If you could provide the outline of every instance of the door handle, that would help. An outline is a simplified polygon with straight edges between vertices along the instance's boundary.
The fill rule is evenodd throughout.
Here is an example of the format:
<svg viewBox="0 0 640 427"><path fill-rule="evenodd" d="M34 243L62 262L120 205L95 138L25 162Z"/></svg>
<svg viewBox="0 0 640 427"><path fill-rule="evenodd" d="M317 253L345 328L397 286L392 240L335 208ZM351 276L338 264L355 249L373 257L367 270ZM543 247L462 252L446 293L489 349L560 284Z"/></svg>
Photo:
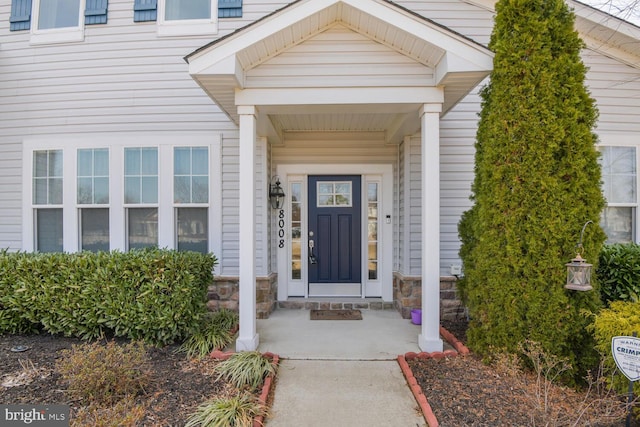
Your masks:
<svg viewBox="0 0 640 427"><path fill-rule="evenodd" d="M314 254L313 255L313 251L315 244L314 240L310 239L308 243L309 251L308 256L309 260L309 264L313 265L316 264L317 264L317 260Z"/></svg>

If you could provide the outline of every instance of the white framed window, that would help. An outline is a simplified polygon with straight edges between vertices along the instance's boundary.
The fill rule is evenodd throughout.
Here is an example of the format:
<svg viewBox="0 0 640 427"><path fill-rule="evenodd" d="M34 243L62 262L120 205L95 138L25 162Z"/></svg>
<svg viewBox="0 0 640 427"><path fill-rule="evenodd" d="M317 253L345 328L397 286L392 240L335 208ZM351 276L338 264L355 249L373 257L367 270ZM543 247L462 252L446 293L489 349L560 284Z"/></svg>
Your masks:
<svg viewBox="0 0 640 427"><path fill-rule="evenodd" d="M41 252L63 252L63 219L62 215L63 197L63 151L59 150L42 150L33 152L32 184L33 188L33 198L34 250Z"/></svg>
<svg viewBox="0 0 640 427"><path fill-rule="evenodd" d="M602 146L598 148L601 153L600 161L602 170L603 193L607 203L601 215L601 226L607 235L607 243L620 243L635 242L637 234L638 196L638 176L637 172L638 156L636 147L630 146Z"/></svg>
<svg viewBox="0 0 640 427"><path fill-rule="evenodd" d="M176 223L175 227L176 235L176 249L181 250L186 250L207 253L209 249L209 226L208 222L209 184L209 154L208 147L188 147L175 147L173 152L174 168L174 200Z"/></svg>
<svg viewBox="0 0 640 427"><path fill-rule="evenodd" d="M369 181L366 183L367 211L366 229L367 231L367 268L368 280L378 280L379 276L379 217L380 195L379 193L380 183Z"/></svg>
<svg viewBox="0 0 640 427"><path fill-rule="evenodd" d="M32 11L33 19L31 27L31 44L43 44L69 42L84 41L84 20L85 0L33 0L33 9Z"/></svg>
<svg viewBox="0 0 640 427"><path fill-rule="evenodd" d="M142 136L127 136L74 135L49 137L41 136L27 138L23 144L23 192L22 251L60 250L61 240L63 252L75 252L83 250L127 250L140 247L155 246L172 249L209 251L219 255L222 248L221 135L194 131L191 135L149 134Z"/></svg>
<svg viewBox="0 0 640 427"><path fill-rule="evenodd" d="M334 182L328 181L317 182L317 198L316 203L318 208L329 207L351 207L353 203L352 198L352 183L349 181L338 181Z"/></svg>
<svg viewBox="0 0 640 427"><path fill-rule="evenodd" d="M290 181L289 187L290 233L290 254L291 261L290 276L290 280L302 281L303 267L302 235L303 223L302 213L303 211L303 186L302 182L296 181ZM279 223L282 218L278 218Z"/></svg>
<svg viewBox="0 0 640 427"><path fill-rule="evenodd" d="M176 36L191 35L216 34L218 30L217 5L217 0L158 0L158 35L163 36Z"/></svg>
<svg viewBox="0 0 640 427"><path fill-rule="evenodd" d="M126 212L125 218L126 224L126 249L139 249L149 247L158 246L158 147L124 147L124 205Z"/></svg>
<svg viewBox="0 0 640 427"><path fill-rule="evenodd" d="M79 224L80 250L86 250L94 252L110 250L109 190L109 150L105 148L88 148L77 150L77 201L79 213Z"/></svg>

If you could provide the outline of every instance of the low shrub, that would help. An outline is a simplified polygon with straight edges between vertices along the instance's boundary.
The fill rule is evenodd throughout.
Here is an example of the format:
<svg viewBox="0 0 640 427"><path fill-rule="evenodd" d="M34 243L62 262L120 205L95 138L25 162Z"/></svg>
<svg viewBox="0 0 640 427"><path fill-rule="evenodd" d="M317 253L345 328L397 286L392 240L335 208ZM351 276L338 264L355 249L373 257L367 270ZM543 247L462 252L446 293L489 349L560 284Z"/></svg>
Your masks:
<svg viewBox="0 0 640 427"><path fill-rule="evenodd" d="M244 393L233 397L212 399L199 406L195 413L192 414L187 421L185 427L251 427L255 417L267 415L267 407L259 402L255 397L249 393Z"/></svg>
<svg viewBox="0 0 640 427"><path fill-rule="evenodd" d="M57 361L56 366L62 377L68 384L67 391L70 397L102 406L113 404L127 397L135 396L143 391L150 381L151 373L148 367L148 357L144 345L140 342L132 342L121 346L110 340L105 346L99 343L88 343L74 346L69 350L63 350L61 358Z"/></svg>
<svg viewBox="0 0 640 427"><path fill-rule="evenodd" d="M604 364L607 372L610 375L612 384L619 394L627 394L629 381L622 373L616 371L616 365L611 352L611 348L612 338L618 336L632 336L634 332L640 334L640 302L631 302L615 301L611 303L609 308L601 310L595 317L592 329L593 329L598 349L604 357ZM636 381L634 385L634 393L636 396L640 395L640 382Z"/></svg>
<svg viewBox="0 0 640 427"><path fill-rule="evenodd" d="M598 267L596 271L601 291L601 297L604 303L608 303L612 301L638 301L640 294L640 245L631 243L627 244L619 244L605 245L600 252Z"/></svg>
<svg viewBox="0 0 640 427"><path fill-rule="evenodd" d="M206 295L217 261L214 255L169 250L149 249L126 252L110 252L65 254L61 253L41 254L0 252L0 333L25 333L40 329L50 333L92 339L111 334L156 344L167 344L190 335L196 331L206 311Z"/></svg>
<svg viewBox="0 0 640 427"><path fill-rule="evenodd" d="M218 374L218 379L223 379L229 382L235 387L239 389L247 387L252 390L254 390L261 386L268 375L275 373L275 369L270 360L257 351L247 351L233 354L229 359L223 361L214 368Z"/></svg>
<svg viewBox="0 0 640 427"><path fill-rule="evenodd" d="M205 357L215 349L224 349L233 339L233 330L238 326L238 314L225 309L222 309L206 315L197 331L187 338L177 351L186 353L190 357Z"/></svg>

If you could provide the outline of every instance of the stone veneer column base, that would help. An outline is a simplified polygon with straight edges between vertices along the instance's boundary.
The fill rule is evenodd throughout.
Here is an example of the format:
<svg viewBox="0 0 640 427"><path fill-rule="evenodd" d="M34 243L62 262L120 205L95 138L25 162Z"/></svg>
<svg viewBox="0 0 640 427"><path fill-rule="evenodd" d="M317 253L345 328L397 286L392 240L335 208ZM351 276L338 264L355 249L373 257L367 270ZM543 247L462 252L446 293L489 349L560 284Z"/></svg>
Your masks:
<svg viewBox="0 0 640 427"><path fill-rule="evenodd" d="M239 307L239 277L215 277L213 283L208 287L207 304L208 309L214 311L222 308L234 311L238 311ZM256 278L256 319L267 319L276 307L277 283L277 274L272 274L267 277L260 277Z"/></svg>
<svg viewBox="0 0 640 427"><path fill-rule="evenodd" d="M277 274L274 273L267 277L260 277L256 279L256 319L267 319L276 308L297 309L387 309L395 307L406 320L411 318L411 310L415 308L421 308L422 280L420 276L404 276L399 273L394 273L393 284L393 303L387 302L372 302L364 301L342 302L288 301L277 302ZM209 286L207 307L211 310L223 308L238 312L239 288L239 277L215 277L213 283ZM452 276L441 276L440 281L440 320L457 320L465 315L465 309L458 296L456 285L457 278Z"/></svg>
<svg viewBox="0 0 640 427"><path fill-rule="evenodd" d="M419 276L404 276L399 273L395 273L393 280L393 298L395 307L401 314L403 318L407 319L411 318L411 309L421 308L422 288L422 278ZM465 310L463 305L458 296L456 286L457 278L453 276L440 276L440 320L455 320L465 315Z"/></svg>

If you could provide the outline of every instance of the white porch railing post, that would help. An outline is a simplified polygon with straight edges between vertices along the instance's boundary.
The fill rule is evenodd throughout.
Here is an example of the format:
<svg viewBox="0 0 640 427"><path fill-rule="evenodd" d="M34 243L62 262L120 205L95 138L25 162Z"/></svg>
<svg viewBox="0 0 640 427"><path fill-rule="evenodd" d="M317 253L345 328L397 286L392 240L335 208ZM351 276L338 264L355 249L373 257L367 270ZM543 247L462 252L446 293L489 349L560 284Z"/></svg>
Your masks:
<svg viewBox="0 0 640 427"><path fill-rule="evenodd" d="M239 226L239 333L236 343L236 351L252 351L257 349L259 342L256 325L256 277L255 266L256 262L255 235L255 196L256 192L255 175L256 127L256 108L252 106L238 106L239 120Z"/></svg>
<svg viewBox="0 0 640 427"><path fill-rule="evenodd" d="M440 314L440 197L439 114L442 109L441 104L424 104L420 111L421 121L422 206L422 241L421 245L422 253L422 318L421 333L418 338L418 344L421 350L426 352L443 351L443 343L439 335Z"/></svg>

